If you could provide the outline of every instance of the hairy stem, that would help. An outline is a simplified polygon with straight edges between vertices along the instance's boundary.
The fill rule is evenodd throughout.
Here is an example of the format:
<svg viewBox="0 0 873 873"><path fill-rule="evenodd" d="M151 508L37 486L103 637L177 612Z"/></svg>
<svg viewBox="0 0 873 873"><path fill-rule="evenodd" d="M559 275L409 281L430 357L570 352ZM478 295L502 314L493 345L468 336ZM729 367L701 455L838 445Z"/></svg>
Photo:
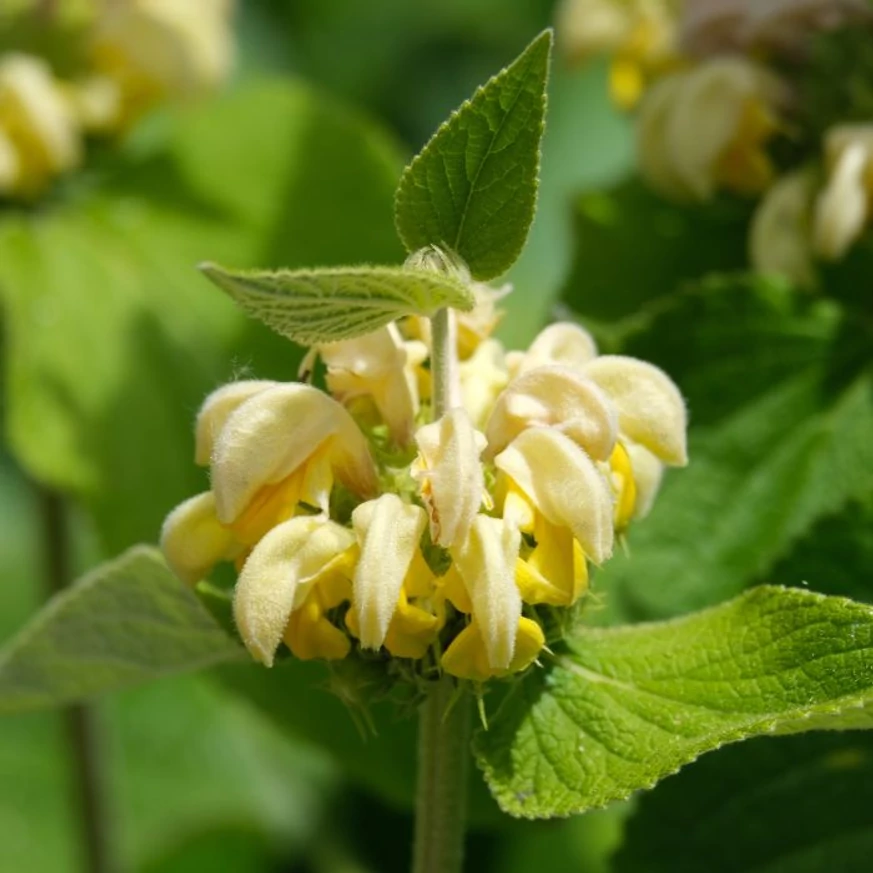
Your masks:
<svg viewBox="0 0 873 873"><path fill-rule="evenodd" d="M80 704L66 707L62 714L65 735L73 770L73 806L79 816L82 842L87 864L88 873L113 873L116 869L111 856L99 730L93 710ZM46 594L51 596L64 589L71 578L70 547L65 504L63 498L56 492L42 485L36 485L40 506L42 545Z"/></svg>
<svg viewBox="0 0 873 873"><path fill-rule="evenodd" d="M456 325L454 312L447 307L437 311L431 319L431 372L433 388L433 419L438 419L448 410L460 404L460 389L458 371L457 352Z"/></svg>
<svg viewBox="0 0 873 873"><path fill-rule="evenodd" d="M462 870L467 793L467 781L472 713L471 695L464 689L456 700L455 684L447 677L443 677L433 688L421 708L419 720L418 765L413 873L458 873Z"/></svg>

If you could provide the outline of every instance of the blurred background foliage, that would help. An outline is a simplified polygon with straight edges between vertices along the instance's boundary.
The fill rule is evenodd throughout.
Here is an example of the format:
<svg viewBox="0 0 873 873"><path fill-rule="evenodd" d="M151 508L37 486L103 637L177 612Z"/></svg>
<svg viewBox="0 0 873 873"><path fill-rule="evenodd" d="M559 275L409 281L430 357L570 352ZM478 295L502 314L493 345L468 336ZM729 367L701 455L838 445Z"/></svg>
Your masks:
<svg viewBox="0 0 873 873"><path fill-rule="evenodd" d="M205 484L191 462L193 416L206 392L233 377L294 378L299 351L242 315L197 275L193 265L206 258L239 267L399 261L404 256L393 229L392 197L403 164L450 111L554 19L552 0L373 0L242 0L237 15L238 65L230 87L193 107L161 110L144 120L118 148L97 147L86 169L58 185L40 205L0 210L4 452L0 458L0 637L12 635L45 598L44 502L51 493L67 497L76 571L141 541L154 541L166 510ZM832 296L801 296L784 282L745 276L748 205L726 198L697 208L670 206L634 179L632 122L610 104L605 63L571 66L559 55L553 69L538 215L526 251L507 278L515 285L500 332L508 344L525 345L550 316L572 314L596 333L603 349L637 355L664 366L682 388L692 413L692 468L667 482L655 511L599 580L594 622L665 617L722 600L767 580L870 600L869 571L873 562L873 402L866 328ZM411 837L413 722L377 717L380 736L363 740L316 665L289 664L273 672L240 665L130 691L97 705L116 850L123 870L138 873L389 872L406 867ZM482 871L574 873L717 870L725 873L817 871L822 857L841 859L834 869L860 872L873 844L869 794L870 742L856 737L796 737L716 752L645 797L573 820L537 823L503 820L476 778L468 867ZM61 873L84 870L73 779L57 713L0 720L0 870ZM0 50L30 48L68 66L85 0L64 0L65 34L18 24L0 30ZM866 264L861 250L828 287L856 289Z"/></svg>

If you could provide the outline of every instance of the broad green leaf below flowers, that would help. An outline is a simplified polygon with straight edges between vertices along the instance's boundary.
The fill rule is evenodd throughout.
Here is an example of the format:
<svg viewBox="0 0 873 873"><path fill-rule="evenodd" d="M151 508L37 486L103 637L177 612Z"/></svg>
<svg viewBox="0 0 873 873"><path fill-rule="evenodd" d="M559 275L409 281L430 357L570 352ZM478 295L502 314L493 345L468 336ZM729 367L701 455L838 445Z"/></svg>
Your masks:
<svg viewBox="0 0 873 873"><path fill-rule="evenodd" d="M625 830L625 839L614 860L614 873L792 873L820 873L829 869L843 873L868 873L873 849L873 822L869 813L873 802L873 733L853 731L756 740L719 750L659 785L656 790L642 797Z"/></svg>
<svg viewBox="0 0 873 873"><path fill-rule="evenodd" d="M431 245L444 246L461 257L475 279L486 280L502 275L518 258L534 217L546 100L545 92L552 39L551 31L545 31L510 65L487 82L444 123L404 172L396 194L395 215L397 230L409 252Z"/></svg>
<svg viewBox="0 0 873 873"><path fill-rule="evenodd" d="M472 310L474 303L472 292L460 281L447 275L401 267L347 267L316 269L267 271L257 270L242 271L228 270L212 264L203 264L200 269L216 285L223 290L248 313L278 333L303 345L310 345L353 338L373 331L394 320L410 315L432 316L436 310L448 306L464 311Z"/></svg>
<svg viewBox="0 0 873 873"><path fill-rule="evenodd" d="M167 568L158 550L147 547L135 547L120 557L93 570L68 589L57 595L29 624L0 651L0 714L26 711L63 704L176 673L191 672L244 657L244 649L221 629L188 588L184 587Z"/></svg>
<svg viewBox="0 0 873 873"><path fill-rule="evenodd" d="M873 607L797 590L761 586L722 606L672 621L607 629L588 629L576 635L545 669L532 671L512 691L486 730L477 733L475 751L490 787L502 808L513 815L533 818L569 815L598 807L655 784L704 753L755 735L799 732L813 728L873 727Z"/></svg>
<svg viewBox="0 0 873 873"><path fill-rule="evenodd" d="M627 554L619 554L597 575L597 589L606 593L607 609L593 616L596 622L666 617L721 602L755 583L768 582L771 568L788 555L818 523L873 495L873 372L868 361L871 340L864 320L847 313L835 302L803 295L787 286L754 280L727 278L711 281L642 312L637 321L638 331L627 336L621 351L648 359L670 372L687 399L692 426L689 435L691 465L679 475L668 474L651 515L629 533ZM779 582L817 587L816 575L796 564L780 575Z"/></svg>

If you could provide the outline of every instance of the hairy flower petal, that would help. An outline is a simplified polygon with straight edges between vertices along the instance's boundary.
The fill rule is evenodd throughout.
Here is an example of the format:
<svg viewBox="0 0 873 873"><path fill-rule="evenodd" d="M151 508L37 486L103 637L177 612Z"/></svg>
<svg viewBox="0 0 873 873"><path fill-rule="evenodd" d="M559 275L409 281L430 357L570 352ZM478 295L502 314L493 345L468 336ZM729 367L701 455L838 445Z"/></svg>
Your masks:
<svg viewBox="0 0 873 873"><path fill-rule="evenodd" d="M424 511L418 506L405 503L395 494L383 494L378 498L362 504L352 512L352 523L360 545L360 553L353 581L357 631L363 648L378 649L382 646L398 604L404 580L418 548L427 520Z"/></svg>
<svg viewBox="0 0 873 873"><path fill-rule="evenodd" d="M244 643L254 657L268 666L272 665L275 653L285 633L292 612L303 603L320 575L330 572L332 563L356 544L355 535L343 526L315 517L295 517L277 526L264 536L246 560L236 585L234 599L234 617Z"/></svg>
<svg viewBox="0 0 873 873"><path fill-rule="evenodd" d="M451 552L453 559L466 588L471 602L473 615L481 630L490 667L499 670L508 669L514 656L516 634L522 606L521 597L515 583L515 567L520 544L520 532L500 519L479 515L473 521L466 541Z"/></svg>
<svg viewBox="0 0 873 873"><path fill-rule="evenodd" d="M506 354L511 376L516 377L532 369L552 364L563 365L571 369L578 369L597 356L597 346L592 336L580 326L569 322L557 322L546 327L536 336L526 352L511 352Z"/></svg>
<svg viewBox="0 0 873 873"><path fill-rule="evenodd" d="M414 437L419 449L419 455L413 466L413 473L421 482L421 494L428 511L432 539L437 544L448 547L464 539L485 498L484 475L479 457L486 445L485 437L474 428L465 410L458 408L449 411L437 421L419 428Z"/></svg>
<svg viewBox="0 0 873 873"><path fill-rule="evenodd" d="M663 371L651 364L626 356L600 356L585 367L584 374L595 382L606 392L617 407L619 431L630 439L641 444L667 464L681 466L687 463L686 435L687 416L684 402L675 384Z"/></svg>
<svg viewBox="0 0 873 873"><path fill-rule="evenodd" d="M617 417L609 398L593 381L564 366L544 366L526 372L515 379L499 397L486 426L489 455L499 454L523 429L534 426L547 426L554 427L569 436L594 459L601 460L609 457L617 436Z"/></svg>
<svg viewBox="0 0 873 873"><path fill-rule="evenodd" d="M226 523L233 522L263 486L278 483L299 468L329 439L330 459L337 476L349 489L362 496L368 496L376 490L376 473L366 440L349 414L341 405L322 392L308 385L282 384L261 391L240 405L228 418L214 446L212 462L212 481L219 518Z"/></svg>
<svg viewBox="0 0 873 873"><path fill-rule="evenodd" d="M613 544L613 501L609 486L591 458L568 437L550 428L534 428L523 431L495 460L496 467L506 474L527 496L539 512L552 524L568 527L594 562L601 563L611 555Z"/></svg>
<svg viewBox="0 0 873 873"><path fill-rule="evenodd" d="M195 463L202 466L209 464L216 439L230 415L244 402L268 388L277 386L279 383L269 380L243 380L229 383L214 391L206 398L198 412L195 429Z"/></svg>
<svg viewBox="0 0 873 873"><path fill-rule="evenodd" d="M232 533L217 519L214 495L209 491L190 498L178 506L167 516L161 532L160 545L169 566L177 576L192 586L207 576L218 562L235 558L241 549Z"/></svg>

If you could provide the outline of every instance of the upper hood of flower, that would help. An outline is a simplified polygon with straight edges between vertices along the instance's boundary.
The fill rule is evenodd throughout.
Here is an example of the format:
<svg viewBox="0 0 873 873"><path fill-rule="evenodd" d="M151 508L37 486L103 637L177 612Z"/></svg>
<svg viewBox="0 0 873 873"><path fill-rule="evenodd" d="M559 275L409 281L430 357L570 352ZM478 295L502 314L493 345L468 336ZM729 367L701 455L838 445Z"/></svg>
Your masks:
<svg viewBox="0 0 873 873"><path fill-rule="evenodd" d="M228 524L237 518L260 488L280 481L292 473L329 440L330 462L337 475L349 489L362 496L369 496L376 491L376 472L365 438L347 411L329 396L311 386L298 384L279 384L256 393L235 408L227 418L214 444L212 455L212 482L219 519Z"/></svg>

